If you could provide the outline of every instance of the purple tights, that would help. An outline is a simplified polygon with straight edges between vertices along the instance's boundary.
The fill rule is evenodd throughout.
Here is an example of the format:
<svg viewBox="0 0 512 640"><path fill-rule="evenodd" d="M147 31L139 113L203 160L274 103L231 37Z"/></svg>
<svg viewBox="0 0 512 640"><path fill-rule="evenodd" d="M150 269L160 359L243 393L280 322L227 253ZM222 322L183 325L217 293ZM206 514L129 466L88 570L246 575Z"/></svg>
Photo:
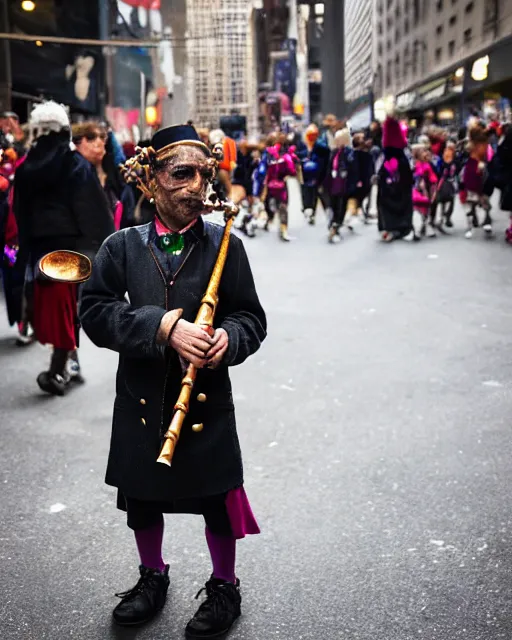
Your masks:
<svg viewBox="0 0 512 640"><path fill-rule="evenodd" d="M236 539L232 536L224 536L216 534L206 528L205 533L213 567L213 576L232 583L236 582L235 570L236 550ZM164 529L163 515L161 521L148 528L134 531L141 563L146 567L162 571L166 568L162 555L162 545Z"/></svg>
<svg viewBox="0 0 512 640"><path fill-rule="evenodd" d="M236 539L232 536L224 536L212 533L206 526L205 532L206 538L210 553L213 567L213 576L228 582L236 583L235 569L236 551Z"/></svg>
<svg viewBox="0 0 512 640"><path fill-rule="evenodd" d="M162 515L161 521L154 525L145 529L140 529L135 531L135 537L140 557L141 564L146 567L162 571L166 568L162 556L162 545L164 529L164 520Z"/></svg>

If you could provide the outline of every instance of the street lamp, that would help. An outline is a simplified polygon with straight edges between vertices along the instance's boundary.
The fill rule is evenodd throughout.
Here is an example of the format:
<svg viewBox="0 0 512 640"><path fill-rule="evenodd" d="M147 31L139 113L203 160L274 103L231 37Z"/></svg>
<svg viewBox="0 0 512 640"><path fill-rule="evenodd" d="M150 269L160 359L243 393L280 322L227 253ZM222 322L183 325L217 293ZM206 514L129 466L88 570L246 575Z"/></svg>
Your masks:
<svg viewBox="0 0 512 640"><path fill-rule="evenodd" d="M36 7L35 1L31 0L23 0L21 3L21 7L24 11L28 12L32 12Z"/></svg>

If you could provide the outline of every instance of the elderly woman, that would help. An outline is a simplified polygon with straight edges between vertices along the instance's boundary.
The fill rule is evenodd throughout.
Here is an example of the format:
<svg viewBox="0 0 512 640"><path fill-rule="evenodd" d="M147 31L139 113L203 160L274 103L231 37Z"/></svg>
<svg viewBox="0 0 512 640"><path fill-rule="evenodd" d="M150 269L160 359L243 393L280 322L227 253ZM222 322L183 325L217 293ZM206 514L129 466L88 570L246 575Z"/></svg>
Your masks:
<svg viewBox="0 0 512 640"><path fill-rule="evenodd" d="M133 220L135 205L134 193L124 181L116 165L114 158L113 134L107 132L101 124L93 121L87 121L82 123L74 124L72 129L73 141L78 151L93 167L107 199L109 208L114 220L116 230L135 224Z"/></svg>

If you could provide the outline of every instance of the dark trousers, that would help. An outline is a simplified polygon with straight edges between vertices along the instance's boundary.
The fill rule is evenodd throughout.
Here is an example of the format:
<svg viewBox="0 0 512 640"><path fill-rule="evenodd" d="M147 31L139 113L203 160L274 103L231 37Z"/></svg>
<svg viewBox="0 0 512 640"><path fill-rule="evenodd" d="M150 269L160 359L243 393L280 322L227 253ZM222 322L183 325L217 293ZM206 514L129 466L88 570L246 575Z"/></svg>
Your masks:
<svg viewBox="0 0 512 640"><path fill-rule="evenodd" d="M301 185L301 189L303 206L303 210L309 209L313 210L313 214L315 212L318 200L318 187L315 185L311 186L305 185Z"/></svg>
<svg viewBox="0 0 512 640"><path fill-rule="evenodd" d="M345 218L346 211L348 199L346 196L340 195L330 195L330 201L333 213L331 222L329 227L335 227L337 228L342 226Z"/></svg>
<svg viewBox="0 0 512 640"><path fill-rule="evenodd" d="M232 536L232 530L226 506L226 494L199 499L184 501L174 504L169 504L156 502L142 501L123 496L127 513L127 526L133 530L139 530L151 527L162 521L162 514L170 512L179 513L194 513L203 516L207 527L215 535ZM121 497L118 495L118 506Z"/></svg>

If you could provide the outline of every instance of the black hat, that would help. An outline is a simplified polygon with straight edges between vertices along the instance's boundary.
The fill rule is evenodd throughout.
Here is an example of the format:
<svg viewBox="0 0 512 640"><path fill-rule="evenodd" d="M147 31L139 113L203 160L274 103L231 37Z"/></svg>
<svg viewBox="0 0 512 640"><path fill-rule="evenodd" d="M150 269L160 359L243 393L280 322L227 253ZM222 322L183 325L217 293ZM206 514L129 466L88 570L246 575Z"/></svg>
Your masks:
<svg viewBox="0 0 512 640"><path fill-rule="evenodd" d="M208 155L210 155L210 151L206 145L201 141L194 127L187 124L185 125L174 125L161 129L154 134L151 142L151 146L154 150L158 159L160 159L167 154L167 151L179 145L190 145L199 147Z"/></svg>

